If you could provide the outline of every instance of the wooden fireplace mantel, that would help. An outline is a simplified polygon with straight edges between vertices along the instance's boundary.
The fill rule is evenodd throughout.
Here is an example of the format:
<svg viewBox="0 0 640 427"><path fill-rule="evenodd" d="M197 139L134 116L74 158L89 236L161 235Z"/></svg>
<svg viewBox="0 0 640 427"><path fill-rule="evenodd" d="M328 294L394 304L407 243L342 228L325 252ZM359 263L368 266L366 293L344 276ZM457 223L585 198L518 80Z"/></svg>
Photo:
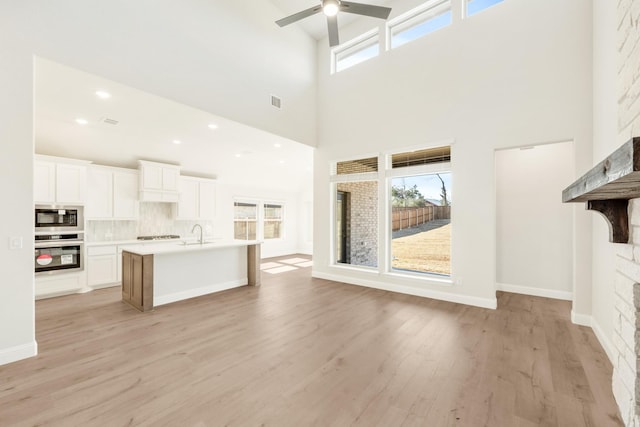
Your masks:
<svg viewBox="0 0 640 427"><path fill-rule="evenodd" d="M576 202L586 202L586 208L600 213L607 219L610 232L609 241L615 243L629 243L628 208L628 200L635 198L640 198L640 137L634 137L625 143L610 155L563 191L562 196L563 203Z"/></svg>

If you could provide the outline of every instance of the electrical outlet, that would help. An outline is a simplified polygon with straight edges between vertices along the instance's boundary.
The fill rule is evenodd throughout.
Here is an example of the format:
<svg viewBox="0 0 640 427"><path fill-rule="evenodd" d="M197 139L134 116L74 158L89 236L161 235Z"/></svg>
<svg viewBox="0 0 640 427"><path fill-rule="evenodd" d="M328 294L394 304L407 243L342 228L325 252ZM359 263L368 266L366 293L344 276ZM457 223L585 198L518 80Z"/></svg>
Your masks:
<svg viewBox="0 0 640 427"><path fill-rule="evenodd" d="M9 240L9 249L12 250L18 250L23 248L23 238L21 237L10 237Z"/></svg>

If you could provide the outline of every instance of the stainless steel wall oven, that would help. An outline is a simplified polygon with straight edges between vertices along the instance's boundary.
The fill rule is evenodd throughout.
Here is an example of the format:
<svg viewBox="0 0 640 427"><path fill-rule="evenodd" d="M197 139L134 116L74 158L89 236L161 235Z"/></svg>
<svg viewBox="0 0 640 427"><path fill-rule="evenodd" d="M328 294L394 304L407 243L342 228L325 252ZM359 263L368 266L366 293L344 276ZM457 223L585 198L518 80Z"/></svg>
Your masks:
<svg viewBox="0 0 640 427"><path fill-rule="evenodd" d="M34 262L36 274L43 273L66 272L81 271L84 267L83 256L84 258L84 248L83 233L66 233L64 234L44 234L35 236Z"/></svg>

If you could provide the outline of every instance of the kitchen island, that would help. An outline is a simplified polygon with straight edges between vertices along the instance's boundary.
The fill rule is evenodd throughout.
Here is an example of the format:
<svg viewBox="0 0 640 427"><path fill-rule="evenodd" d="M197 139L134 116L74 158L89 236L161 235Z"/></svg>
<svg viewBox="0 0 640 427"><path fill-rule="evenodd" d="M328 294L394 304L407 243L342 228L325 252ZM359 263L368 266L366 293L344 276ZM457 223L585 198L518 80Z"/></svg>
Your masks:
<svg viewBox="0 0 640 427"><path fill-rule="evenodd" d="M150 311L156 306L246 285L258 286L260 282L260 241L231 241L227 242L184 243L130 246L122 252L122 299L141 311Z"/></svg>

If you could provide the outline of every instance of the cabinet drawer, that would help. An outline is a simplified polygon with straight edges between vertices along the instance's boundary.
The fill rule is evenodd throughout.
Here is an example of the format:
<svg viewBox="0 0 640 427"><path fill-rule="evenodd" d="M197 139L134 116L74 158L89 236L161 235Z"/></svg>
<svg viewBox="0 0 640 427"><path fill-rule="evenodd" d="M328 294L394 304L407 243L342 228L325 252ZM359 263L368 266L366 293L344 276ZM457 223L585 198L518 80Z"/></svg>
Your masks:
<svg viewBox="0 0 640 427"><path fill-rule="evenodd" d="M111 245L107 246L100 246L88 247L87 250L87 256L110 255L117 254L117 247L114 245Z"/></svg>

